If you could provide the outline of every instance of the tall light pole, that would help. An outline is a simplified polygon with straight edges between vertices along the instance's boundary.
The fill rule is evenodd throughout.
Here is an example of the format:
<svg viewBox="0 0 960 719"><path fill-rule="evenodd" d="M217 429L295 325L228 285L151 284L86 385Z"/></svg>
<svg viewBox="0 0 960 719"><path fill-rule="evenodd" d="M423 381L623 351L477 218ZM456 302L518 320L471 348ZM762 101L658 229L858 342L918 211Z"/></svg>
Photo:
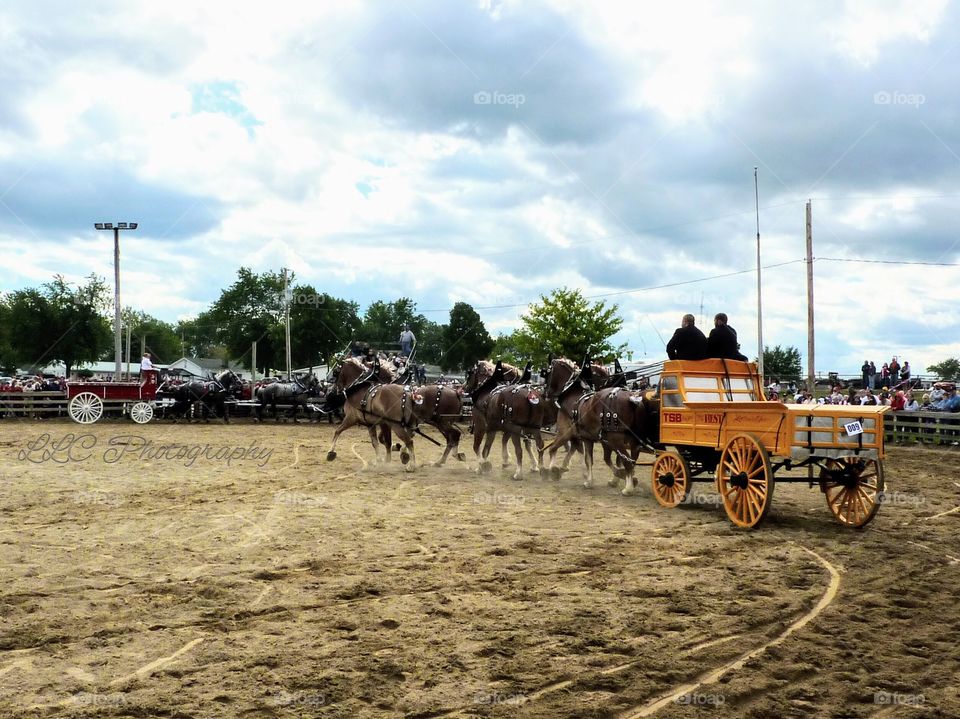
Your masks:
<svg viewBox="0 0 960 719"><path fill-rule="evenodd" d="M761 278L760 232L759 219L758 172L758 167L754 166L755 185L756 219L757 288L757 301L758 343L758 373L762 384L764 381L764 348L762 330L762 301Z"/></svg>
<svg viewBox="0 0 960 719"><path fill-rule="evenodd" d="M136 230L139 224L135 222L99 223L95 223L95 229L113 231L114 237L115 308L114 321L115 349L115 368L114 381L118 381L121 375L122 355L121 322L120 289L120 267L119 234L120 230Z"/></svg>

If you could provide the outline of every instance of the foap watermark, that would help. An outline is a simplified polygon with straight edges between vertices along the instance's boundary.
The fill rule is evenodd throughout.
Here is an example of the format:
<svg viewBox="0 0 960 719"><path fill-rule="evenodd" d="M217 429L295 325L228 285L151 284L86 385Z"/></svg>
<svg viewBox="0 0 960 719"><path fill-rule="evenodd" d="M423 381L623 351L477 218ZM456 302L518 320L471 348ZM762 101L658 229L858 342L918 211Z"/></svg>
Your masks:
<svg viewBox="0 0 960 719"><path fill-rule="evenodd" d="M473 500L473 504L483 505L506 506L522 506L525 498L521 495L507 494L499 492L486 493L480 492L474 495Z"/></svg>
<svg viewBox="0 0 960 719"><path fill-rule="evenodd" d="M281 707L314 707L326 705L326 699L325 695L321 693L296 691L298 692L281 691L271 697L271 702L272 706Z"/></svg>
<svg viewBox="0 0 960 719"><path fill-rule="evenodd" d="M873 100L875 105L900 105L911 106L917 109L926 102L925 95L918 93L906 93L898 91L888 91L885 90L874 93Z"/></svg>
<svg viewBox="0 0 960 719"><path fill-rule="evenodd" d="M123 499L118 494L114 493L97 490L91 490L89 491L78 491L73 494L73 500L75 504L88 505L110 506L115 507L123 503Z"/></svg>
<svg viewBox="0 0 960 719"><path fill-rule="evenodd" d="M146 461L171 461L180 463L185 467L190 467L198 460L226 463L229 467L234 462L254 462L262 469L269 461L274 450L260 447L253 441L246 447L202 444L160 443L139 435L121 435L109 438L102 444L93 434L77 435L70 433L56 438L49 433L43 433L35 439L27 442L26 447L18 452L18 459L22 462L40 463L51 462L62 464L74 462L99 461L111 465L125 458Z"/></svg>
<svg viewBox="0 0 960 719"><path fill-rule="evenodd" d="M295 292L289 289L286 293L282 292L277 293L276 298L277 305L284 306L288 303L292 306L305 306L320 307L326 303L326 296L321 294L311 293Z"/></svg>
<svg viewBox="0 0 960 719"><path fill-rule="evenodd" d="M506 93L499 91L492 91L482 90L477 92L473 96L473 101L475 105L508 105L517 108L525 103L526 99L524 94L518 93Z"/></svg>
<svg viewBox="0 0 960 719"><path fill-rule="evenodd" d="M518 692L514 693L493 691L478 691L474 696L474 703L482 705L518 705L524 703L527 699L525 694Z"/></svg>
<svg viewBox="0 0 960 719"><path fill-rule="evenodd" d="M878 496L878 501L882 504L902 506L918 506L926 502L926 498L922 495L918 495L899 492L889 492L883 491Z"/></svg>
<svg viewBox="0 0 960 719"><path fill-rule="evenodd" d="M328 502L326 496L316 495L309 495L304 493L282 490L274 493L273 500L275 504L285 504L294 506L309 507L319 507L326 506Z"/></svg>
<svg viewBox="0 0 960 719"><path fill-rule="evenodd" d="M725 702L725 696L721 694L695 693L689 693L679 696L675 701L676 704L684 705L705 706L710 706L717 707L722 706Z"/></svg>
<svg viewBox="0 0 960 719"><path fill-rule="evenodd" d="M121 708L126 706L130 703L128 699L123 693L115 693L103 694L88 692L79 692L70 696L70 703L75 706L82 707Z"/></svg>
<svg viewBox="0 0 960 719"><path fill-rule="evenodd" d="M904 694L893 692L882 691L880 692L874 692L873 699L874 704L883 705L894 705L919 706L925 704L925 698L923 694Z"/></svg>

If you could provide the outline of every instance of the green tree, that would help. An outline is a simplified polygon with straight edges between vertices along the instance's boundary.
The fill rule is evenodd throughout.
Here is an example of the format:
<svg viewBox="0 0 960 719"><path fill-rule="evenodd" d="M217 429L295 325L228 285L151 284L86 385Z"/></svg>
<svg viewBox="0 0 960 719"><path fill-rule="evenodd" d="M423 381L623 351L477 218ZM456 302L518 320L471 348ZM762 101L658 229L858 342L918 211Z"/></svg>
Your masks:
<svg viewBox="0 0 960 719"><path fill-rule="evenodd" d="M479 315L469 304L458 301L450 311L449 324L443 326L442 334L443 342L443 354L440 360L440 365L444 372L470 367L478 360L487 357L494 344Z"/></svg>
<svg viewBox="0 0 960 719"><path fill-rule="evenodd" d="M531 306L527 314L521 316L522 327L515 336L518 348L524 356L534 360L538 364L546 361L548 355L563 356L578 361L587 355L597 360L611 361L623 351L626 345L613 345L609 339L622 328L623 320L617 315L618 305L607 306L605 301L591 303L577 290L563 288L552 291L549 296L541 296L541 301Z"/></svg>
<svg viewBox="0 0 960 719"><path fill-rule="evenodd" d="M940 379L946 381L960 381L960 359L954 358L949 358L938 363L928 366L927 371L934 374Z"/></svg>
<svg viewBox="0 0 960 719"><path fill-rule="evenodd" d="M441 325L429 320L424 319L419 325L419 330L414 330L417 341L415 356L417 362L437 365L442 364L444 354L446 325Z"/></svg>
<svg viewBox="0 0 960 719"><path fill-rule="evenodd" d="M392 302L376 301L367 308L360 331L360 338L374 345L389 346L396 344L404 324L409 324L419 343L421 339L421 331L427 322L426 318L421 315L416 314L416 305L411 299L404 297Z"/></svg>
<svg viewBox="0 0 960 719"><path fill-rule="evenodd" d="M131 343L131 362L139 365L139 359L143 351L150 352L154 363L168 364L180 358L183 353L182 343L176 327L170 323L164 322L144 312L128 308L122 311L122 317L124 328L124 352L126 347L126 330L130 327Z"/></svg>
<svg viewBox="0 0 960 719"><path fill-rule="evenodd" d="M802 366L800 352L796 347L790 346L782 347L778 345L772 349L766 346L764 348L764 373L769 377L784 380L800 380L802 373Z"/></svg>
<svg viewBox="0 0 960 719"><path fill-rule="evenodd" d="M490 358L494 360L501 360L505 362L516 366L522 363L523 352L520 347L519 333L515 331L508 334L502 333L495 338L490 353Z"/></svg>
<svg viewBox="0 0 960 719"><path fill-rule="evenodd" d="M24 367L37 367L57 361L64 363L67 376L78 363L95 361L111 346L113 333L105 315L110 303L110 297L107 287L101 278L91 275L85 284L75 288L69 285L62 276L57 275L52 282L44 284L40 289L26 289L12 292L9 303L9 340L14 352L14 360Z"/></svg>
<svg viewBox="0 0 960 719"><path fill-rule="evenodd" d="M14 371L16 364L14 357L13 347L10 338L11 309L8 297L0 296L0 372L11 373Z"/></svg>
<svg viewBox="0 0 960 719"><path fill-rule="evenodd" d="M284 323L285 309L283 276L278 272L265 272L258 275L248 268L240 267L236 281L221 293L208 312L202 314L198 319L213 329L217 342L225 347L230 357L240 359L249 367L251 360L251 343L257 341L257 361L260 368L276 368L285 366L285 332Z"/></svg>
<svg viewBox="0 0 960 719"><path fill-rule="evenodd" d="M184 355L190 357L212 357L220 346L217 334L217 328L208 312L203 312L194 319L180 321L174 330L180 338Z"/></svg>
<svg viewBox="0 0 960 719"><path fill-rule="evenodd" d="M356 303L333 297L325 293L319 293L310 285L302 285L294 288L291 298L291 349L294 365L298 367L329 363L335 354L344 349L360 328L359 308Z"/></svg>

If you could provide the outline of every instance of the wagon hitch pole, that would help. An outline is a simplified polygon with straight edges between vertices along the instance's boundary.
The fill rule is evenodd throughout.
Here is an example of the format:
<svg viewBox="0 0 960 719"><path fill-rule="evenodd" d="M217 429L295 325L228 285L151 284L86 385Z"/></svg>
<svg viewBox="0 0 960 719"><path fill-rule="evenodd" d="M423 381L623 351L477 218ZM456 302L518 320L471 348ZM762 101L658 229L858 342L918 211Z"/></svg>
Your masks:
<svg viewBox="0 0 960 719"><path fill-rule="evenodd" d="M436 440L423 432L418 428L413 431L423 437L437 446L444 446Z"/></svg>

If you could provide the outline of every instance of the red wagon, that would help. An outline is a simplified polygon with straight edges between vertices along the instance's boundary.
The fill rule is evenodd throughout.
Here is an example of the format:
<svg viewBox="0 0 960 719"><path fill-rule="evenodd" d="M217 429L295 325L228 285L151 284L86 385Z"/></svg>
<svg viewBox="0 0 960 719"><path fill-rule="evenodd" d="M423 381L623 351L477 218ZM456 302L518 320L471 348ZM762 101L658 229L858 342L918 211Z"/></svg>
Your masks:
<svg viewBox="0 0 960 719"><path fill-rule="evenodd" d="M153 420L158 383L156 370L145 370L141 372L142 380L138 382L72 382L68 384L68 415L76 422L83 424L90 424L100 420L106 410L116 410L129 415L132 420L140 425Z"/></svg>

